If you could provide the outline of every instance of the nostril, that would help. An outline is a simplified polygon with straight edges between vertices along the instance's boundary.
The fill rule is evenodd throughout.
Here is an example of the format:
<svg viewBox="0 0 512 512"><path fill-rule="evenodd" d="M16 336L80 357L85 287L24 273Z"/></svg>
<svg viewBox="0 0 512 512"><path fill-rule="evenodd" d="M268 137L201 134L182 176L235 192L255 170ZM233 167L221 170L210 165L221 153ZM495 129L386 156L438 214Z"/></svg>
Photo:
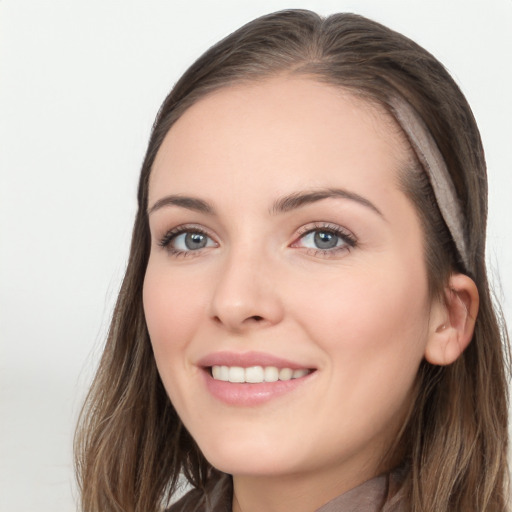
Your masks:
<svg viewBox="0 0 512 512"><path fill-rule="evenodd" d="M245 322L249 322L253 321L259 323L263 321L264 321L264 317L263 317L259 315L248 316L244 321ZM213 318L214 323L222 324L223 320L217 315L216 314Z"/></svg>

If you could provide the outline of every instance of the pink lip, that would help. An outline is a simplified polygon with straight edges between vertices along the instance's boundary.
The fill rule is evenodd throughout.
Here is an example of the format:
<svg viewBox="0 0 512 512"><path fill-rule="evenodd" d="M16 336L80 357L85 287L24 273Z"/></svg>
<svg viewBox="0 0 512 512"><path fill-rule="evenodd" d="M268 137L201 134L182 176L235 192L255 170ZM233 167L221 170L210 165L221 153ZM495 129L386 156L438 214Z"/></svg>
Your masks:
<svg viewBox="0 0 512 512"><path fill-rule="evenodd" d="M210 354L202 358L197 362L197 366L205 368L218 365L247 367L256 366L274 366L280 368L300 369L309 367L302 364L281 358L265 353L250 351L252 352L238 353L224 351Z"/></svg>
<svg viewBox="0 0 512 512"><path fill-rule="evenodd" d="M285 381L267 382L255 384L249 383L232 383L213 379L210 372L211 366L220 365L245 367L256 366L274 366L281 368L301 369L309 367L291 361L263 353L255 352L238 353L226 352L218 352L209 355L199 360L197 365L203 369L202 373L207 390L217 399L229 405L247 407L259 405L295 391L311 379L316 372L310 373L306 376Z"/></svg>

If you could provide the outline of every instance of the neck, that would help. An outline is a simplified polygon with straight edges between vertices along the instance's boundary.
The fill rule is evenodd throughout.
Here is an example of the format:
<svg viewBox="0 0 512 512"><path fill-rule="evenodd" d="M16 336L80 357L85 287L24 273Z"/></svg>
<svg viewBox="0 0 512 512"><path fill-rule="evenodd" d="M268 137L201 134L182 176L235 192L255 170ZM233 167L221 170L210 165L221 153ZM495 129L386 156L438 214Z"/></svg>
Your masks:
<svg viewBox="0 0 512 512"><path fill-rule="evenodd" d="M375 471L368 470L341 475L338 471L333 478L333 472L316 471L309 474L297 474L282 476L233 476L233 482L234 492L232 512L259 512L263 509L267 512L283 512L291 510L295 512L309 512L315 510L336 497L354 488L375 476Z"/></svg>

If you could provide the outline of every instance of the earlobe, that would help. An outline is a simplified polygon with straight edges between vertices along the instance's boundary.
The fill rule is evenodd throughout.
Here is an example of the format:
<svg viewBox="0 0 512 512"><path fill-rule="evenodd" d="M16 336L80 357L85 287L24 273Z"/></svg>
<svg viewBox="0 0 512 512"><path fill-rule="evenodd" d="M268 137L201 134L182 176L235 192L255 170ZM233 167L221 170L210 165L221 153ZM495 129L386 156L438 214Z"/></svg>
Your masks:
<svg viewBox="0 0 512 512"><path fill-rule="evenodd" d="M433 307L430 322L429 338L425 350L425 359L433 365L448 365L454 362L459 357L469 344L472 338L479 305L479 297L476 285L471 278L463 274L452 274L445 290L445 295L443 303L438 302Z"/></svg>

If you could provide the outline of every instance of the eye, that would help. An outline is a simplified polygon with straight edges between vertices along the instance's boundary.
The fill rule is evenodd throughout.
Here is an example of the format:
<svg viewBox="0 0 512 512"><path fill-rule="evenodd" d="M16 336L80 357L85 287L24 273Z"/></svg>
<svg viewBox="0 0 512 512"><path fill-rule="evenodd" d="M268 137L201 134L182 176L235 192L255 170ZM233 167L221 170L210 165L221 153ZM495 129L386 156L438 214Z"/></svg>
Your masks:
<svg viewBox="0 0 512 512"><path fill-rule="evenodd" d="M199 251L202 249L212 247L216 247L217 243L206 233L202 230L198 228L188 228L184 226L182 227L176 228L168 232L159 243L159 245L167 249L171 254L178 255L184 255Z"/></svg>
<svg viewBox="0 0 512 512"><path fill-rule="evenodd" d="M336 234L332 232L326 231L321 231L315 230L304 235L301 240L304 247L310 247L320 249L332 249L339 246L340 244L344 244L344 241Z"/></svg>
<svg viewBox="0 0 512 512"><path fill-rule="evenodd" d="M323 225L306 226L302 229L303 233L291 247L298 247L313 250L315 255L331 255L340 251L348 250L356 245L356 240L352 234L339 226L328 224L321 224Z"/></svg>

